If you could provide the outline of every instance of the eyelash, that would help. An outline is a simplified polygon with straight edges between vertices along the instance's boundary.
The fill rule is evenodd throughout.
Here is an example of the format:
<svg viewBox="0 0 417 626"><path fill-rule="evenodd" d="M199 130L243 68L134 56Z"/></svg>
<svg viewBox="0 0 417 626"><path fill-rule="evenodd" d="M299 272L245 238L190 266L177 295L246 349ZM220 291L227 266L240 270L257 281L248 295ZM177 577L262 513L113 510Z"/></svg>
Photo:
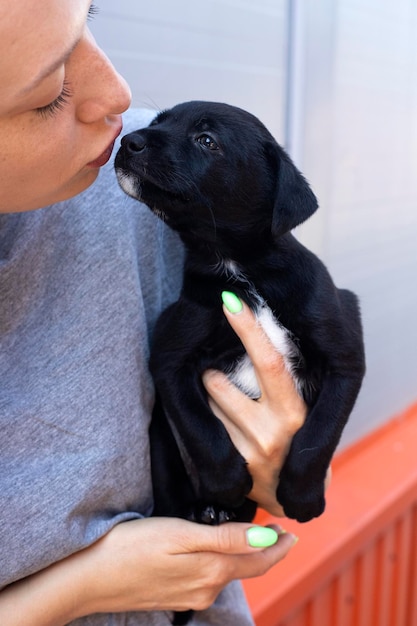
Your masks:
<svg viewBox="0 0 417 626"><path fill-rule="evenodd" d="M90 20L94 18L99 12L99 8L93 3L92 2L88 11L88 19Z"/></svg>
<svg viewBox="0 0 417 626"><path fill-rule="evenodd" d="M72 92L67 81L64 80L63 87L61 92L56 99L47 105L35 109L36 113L37 113L46 119L52 117L64 108L69 101L72 96ZM89 20L93 19L98 12L99 12L99 8L93 3L89 6L88 15Z"/></svg>
<svg viewBox="0 0 417 626"><path fill-rule="evenodd" d="M36 112L44 118L52 117L64 108L69 101L72 96L72 91L70 90L69 83L64 80L63 87L61 92L56 99L47 105L35 109Z"/></svg>

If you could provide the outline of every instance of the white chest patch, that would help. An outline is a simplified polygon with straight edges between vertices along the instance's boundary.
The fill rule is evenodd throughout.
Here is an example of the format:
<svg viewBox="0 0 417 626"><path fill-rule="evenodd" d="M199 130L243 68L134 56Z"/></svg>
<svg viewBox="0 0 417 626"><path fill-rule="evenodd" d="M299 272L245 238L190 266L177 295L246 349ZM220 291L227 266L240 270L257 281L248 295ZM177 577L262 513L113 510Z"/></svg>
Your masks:
<svg viewBox="0 0 417 626"><path fill-rule="evenodd" d="M257 292L253 285L247 278L237 263L229 259L220 259L218 270L246 283L250 290L253 301L257 303L255 314L257 321L275 348L282 356L287 370L293 378L298 393L302 396L302 381L296 376L293 365L302 360L302 355L292 339L291 333L280 323L264 300ZM249 397L256 399L260 397L261 393L253 364L246 353L227 374L228 378Z"/></svg>
<svg viewBox="0 0 417 626"><path fill-rule="evenodd" d="M292 340L289 331L279 323L268 306L263 302L259 307L255 314L258 322L263 329L272 344L283 357L286 368L293 377L298 392L301 396L301 384L295 374L293 365L296 360L301 357L298 349ZM239 361L233 370L228 373L229 379L248 396L254 399L259 398L261 394L253 365L248 355L246 353Z"/></svg>

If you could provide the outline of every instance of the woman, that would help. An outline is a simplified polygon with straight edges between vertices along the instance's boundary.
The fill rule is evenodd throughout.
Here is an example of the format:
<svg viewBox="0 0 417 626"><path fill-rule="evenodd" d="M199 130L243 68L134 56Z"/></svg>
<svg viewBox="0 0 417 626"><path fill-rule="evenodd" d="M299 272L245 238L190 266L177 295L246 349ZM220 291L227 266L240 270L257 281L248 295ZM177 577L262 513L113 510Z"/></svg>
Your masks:
<svg viewBox="0 0 417 626"><path fill-rule="evenodd" d="M121 116L131 101L128 87L96 45L85 24L91 9L89 0L24 0L15 4L0 0L0 376L1 455L0 460L0 624L22 626L74 624L93 625L169 624L172 610L198 609L193 624L252 624L237 579L261 575L286 555L295 539L278 528L260 529L248 524L228 524L214 529L181 520L153 518L146 431L152 407L152 385L146 368L149 335L159 311L177 295L181 253L177 239L145 208L125 197L117 187L109 158L122 127ZM273 514L282 515L274 496L280 467L292 436L302 423L306 412L279 358L245 306L241 313L224 312L253 359L263 394L260 402L248 400L218 372L206 372L205 382L213 407L247 461L255 483L251 496ZM149 112L131 112L125 116L125 131L149 121Z"/></svg>

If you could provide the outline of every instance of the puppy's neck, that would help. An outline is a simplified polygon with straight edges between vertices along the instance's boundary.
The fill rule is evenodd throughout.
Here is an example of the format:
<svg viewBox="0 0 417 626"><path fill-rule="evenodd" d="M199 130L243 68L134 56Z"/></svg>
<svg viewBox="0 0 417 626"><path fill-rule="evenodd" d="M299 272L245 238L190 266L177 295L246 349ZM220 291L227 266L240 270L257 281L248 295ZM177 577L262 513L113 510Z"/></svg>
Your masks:
<svg viewBox="0 0 417 626"><path fill-rule="evenodd" d="M212 268L218 275L226 277L227 279L231 279L233 282L240 283L244 285L251 290L254 289L252 283L246 273L244 268L240 264L234 260L226 258L219 257L218 263Z"/></svg>
<svg viewBox="0 0 417 626"><path fill-rule="evenodd" d="M217 253L212 261L209 266L211 271L212 271L217 275L230 277L235 279L239 278L243 275L244 277L244 271L241 265L237 261L230 258Z"/></svg>
<svg viewBox="0 0 417 626"><path fill-rule="evenodd" d="M257 245L254 250L251 246L242 246L242 250L234 251L229 245L229 250L222 249L218 246L210 246L205 243L199 247L195 245L186 247L186 270L194 274L213 279L226 279L234 283L240 283L244 289L248 284L253 285L255 282L258 286L268 280L268 276L273 272L275 276L282 271L286 274L289 260L288 256L291 248L289 236L283 236L276 242L265 241L262 249Z"/></svg>
<svg viewBox="0 0 417 626"><path fill-rule="evenodd" d="M231 275L235 277L239 277L242 273L242 271L238 263L232 259L220 258L218 265L216 268L220 273L225 273Z"/></svg>

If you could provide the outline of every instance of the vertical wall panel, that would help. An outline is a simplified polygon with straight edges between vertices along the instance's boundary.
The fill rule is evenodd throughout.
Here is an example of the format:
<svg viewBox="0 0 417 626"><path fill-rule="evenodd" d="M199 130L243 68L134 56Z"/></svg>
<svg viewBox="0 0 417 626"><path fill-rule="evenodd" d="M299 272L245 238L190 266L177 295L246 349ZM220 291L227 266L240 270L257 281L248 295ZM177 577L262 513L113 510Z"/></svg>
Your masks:
<svg viewBox="0 0 417 626"><path fill-rule="evenodd" d="M406 614L408 623L412 626L417 623L417 595L416 591L417 585L417 543L416 539L417 535L417 505L411 512L411 524L409 544L408 547L410 561L409 574L407 578Z"/></svg>
<svg viewBox="0 0 417 626"><path fill-rule="evenodd" d="M376 568L376 553L374 545L371 545L368 550L358 556L357 563L358 567L357 576L357 588L359 609L356 626L368 626L372 624L374 618L377 598L375 590L376 582L374 575Z"/></svg>
<svg viewBox="0 0 417 626"><path fill-rule="evenodd" d="M411 570L412 571L411 559L413 540L413 510L406 512L398 524L396 538L398 554L396 572L394 578L396 586L395 593L393 600L393 608L391 621L395 624L406 624L408 610L407 601L409 591Z"/></svg>
<svg viewBox="0 0 417 626"><path fill-rule="evenodd" d="M335 585L334 581L329 581L325 588L315 595L310 602L307 610L308 620L308 626L334 626L335 622Z"/></svg>

